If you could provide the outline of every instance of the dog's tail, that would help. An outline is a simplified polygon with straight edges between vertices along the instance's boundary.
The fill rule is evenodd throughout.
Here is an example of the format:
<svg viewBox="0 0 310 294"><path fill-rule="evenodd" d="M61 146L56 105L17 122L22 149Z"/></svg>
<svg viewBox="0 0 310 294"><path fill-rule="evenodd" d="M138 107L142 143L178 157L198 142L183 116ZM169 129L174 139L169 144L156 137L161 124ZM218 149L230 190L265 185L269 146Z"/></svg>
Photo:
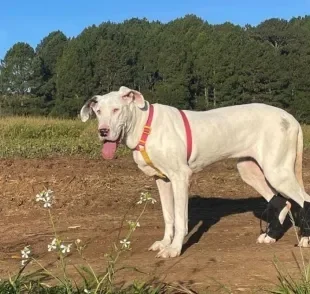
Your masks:
<svg viewBox="0 0 310 294"><path fill-rule="evenodd" d="M295 174L298 182L303 189L304 189L303 179L302 178L302 165L303 147L303 133L301 128L299 125L297 140L296 156L295 165Z"/></svg>

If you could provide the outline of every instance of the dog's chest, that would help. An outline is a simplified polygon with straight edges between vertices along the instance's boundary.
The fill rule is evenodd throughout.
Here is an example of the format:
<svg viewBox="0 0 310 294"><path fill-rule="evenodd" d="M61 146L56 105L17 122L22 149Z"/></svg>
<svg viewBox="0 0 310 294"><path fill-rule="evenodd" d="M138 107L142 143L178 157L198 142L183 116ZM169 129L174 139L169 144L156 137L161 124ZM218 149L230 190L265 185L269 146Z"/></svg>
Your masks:
<svg viewBox="0 0 310 294"><path fill-rule="evenodd" d="M133 158L136 164L137 164L139 169L147 175L150 176L155 176L157 173L157 171L147 164L144 159L140 152L141 151L134 151L133 154Z"/></svg>

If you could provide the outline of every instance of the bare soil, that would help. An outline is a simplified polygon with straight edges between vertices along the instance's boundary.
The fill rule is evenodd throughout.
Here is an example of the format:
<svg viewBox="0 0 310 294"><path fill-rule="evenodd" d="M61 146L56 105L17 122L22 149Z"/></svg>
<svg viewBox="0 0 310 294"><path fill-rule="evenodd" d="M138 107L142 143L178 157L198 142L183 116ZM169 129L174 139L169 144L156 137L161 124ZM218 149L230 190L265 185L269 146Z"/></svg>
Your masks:
<svg viewBox="0 0 310 294"><path fill-rule="evenodd" d="M223 284L234 292L252 293L255 289L261 294L262 288L271 289L277 281L277 275L273 262L275 256L281 261L282 267L296 274L298 269L292 253L300 260L300 249L294 246L297 242L294 229L289 229L282 239L272 245L255 244L260 231L260 217L266 206L266 201L242 181L238 174L234 160L220 162L195 175L190 189L189 220L190 232L185 241L182 257L166 260L155 258L156 253L146 250L153 242L162 238L164 226L158 193L154 180L144 175L136 166L130 156L109 161L78 158L59 158L36 160L0 160L1 207L0 230L0 279L18 271L20 261L18 257L22 248L29 244L38 260L54 272L59 270L55 267L56 258L54 254L47 251L47 245L53 237L47 210L35 201L35 195L45 187L51 188L55 192L56 202L52 210L57 228L64 241L73 242L78 238L87 244L84 254L97 271L104 270L106 262L105 253L109 252L111 244L117 239L125 213L125 219L133 219L139 214L141 207L135 206L129 210L139 198L140 192L149 190L158 201L154 206L148 206L147 210L140 221L141 225L134 233L132 240L132 250L124 255L120 261L120 266L136 267L140 272L129 269L122 270L117 275L117 281L127 283L136 279L146 281L154 279L166 282L177 282L196 291L208 289L212 294ZM306 152L304 156L304 179L306 191L310 191L310 161L308 157L310 153ZM73 265L84 264L75 250L68 257L70 272L75 273ZM120 238L126 234L126 223L120 233ZM36 264L30 264L29 271L37 268ZM302 250L307 259L309 250Z"/></svg>

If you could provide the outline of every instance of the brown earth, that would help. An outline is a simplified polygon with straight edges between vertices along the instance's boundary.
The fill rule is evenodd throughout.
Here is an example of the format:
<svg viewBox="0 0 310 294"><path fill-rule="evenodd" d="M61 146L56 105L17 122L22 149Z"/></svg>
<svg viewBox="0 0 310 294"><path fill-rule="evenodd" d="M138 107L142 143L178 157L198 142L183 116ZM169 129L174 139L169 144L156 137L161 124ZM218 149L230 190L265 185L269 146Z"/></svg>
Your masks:
<svg viewBox="0 0 310 294"><path fill-rule="evenodd" d="M277 275L273 262L274 255L280 260L283 268L296 273L298 269L292 253L300 259L300 249L294 246L297 238L292 228L275 245L260 245L255 243L260 231L259 227L260 217L267 203L251 188L243 183L237 172L234 160L226 161L215 164L193 177L193 183L190 190L189 219L190 232L185 242L183 254L178 258L166 260L154 258L157 253L146 251L153 242L162 238L164 227L158 193L154 181L138 170L131 157L109 161L74 158L57 158L41 160L0 160L1 207L0 232L0 278L4 278L20 269L18 257L22 248L29 244L38 260L53 271L57 271L55 264L55 255L47 251L47 245L53 237L47 210L35 201L35 195L45 187L49 187L55 192L56 202L52 210L57 229L64 241L73 242L78 238L87 244L84 254L92 266L99 271L105 268L105 253L109 252L110 246L118 235L124 215L139 198L140 192L149 190L158 201L154 206L149 206L140 221L141 225L134 233L132 239L132 250L124 255L120 261L120 266L134 266L142 272L125 269L117 274L117 282L129 282L135 279L146 281L154 278L167 282L177 282L197 291L208 289L212 294L223 284L235 293L251 293L255 290L261 294L263 288L271 289L277 281ZM310 191L310 161L308 157L310 153L306 152L304 156L304 179L306 190ZM74 272L72 264L79 265L83 263L74 249L68 258L70 272ZM125 219L133 219L139 214L141 207L135 206L129 212ZM120 237L125 235L127 227L123 228ZM30 264L29 270L37 268L34 264ZM303 250L307 258L309 250Z"/></svg>

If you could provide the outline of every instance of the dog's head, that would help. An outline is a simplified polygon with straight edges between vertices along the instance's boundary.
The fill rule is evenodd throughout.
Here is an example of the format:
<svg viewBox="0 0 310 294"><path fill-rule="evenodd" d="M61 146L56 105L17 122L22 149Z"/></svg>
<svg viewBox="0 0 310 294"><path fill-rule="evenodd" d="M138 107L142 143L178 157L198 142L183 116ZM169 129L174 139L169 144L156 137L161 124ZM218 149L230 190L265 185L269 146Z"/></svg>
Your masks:
<svg viewBox="0 0 310 294"><path fill-rule="evenodd" d="M118 91L113 91L107 94L94 96L85 103L80 112L81 121L85 122L89 119L92 113L95 113L98 121L98 129L99 139L104 142L103 154L104 158L109 159L113 158L114 156L117 145L124 137L126 129L131 121L133 108L137 107L143 109L146 103L143 96L140 92L121 86Z"/></svg>

